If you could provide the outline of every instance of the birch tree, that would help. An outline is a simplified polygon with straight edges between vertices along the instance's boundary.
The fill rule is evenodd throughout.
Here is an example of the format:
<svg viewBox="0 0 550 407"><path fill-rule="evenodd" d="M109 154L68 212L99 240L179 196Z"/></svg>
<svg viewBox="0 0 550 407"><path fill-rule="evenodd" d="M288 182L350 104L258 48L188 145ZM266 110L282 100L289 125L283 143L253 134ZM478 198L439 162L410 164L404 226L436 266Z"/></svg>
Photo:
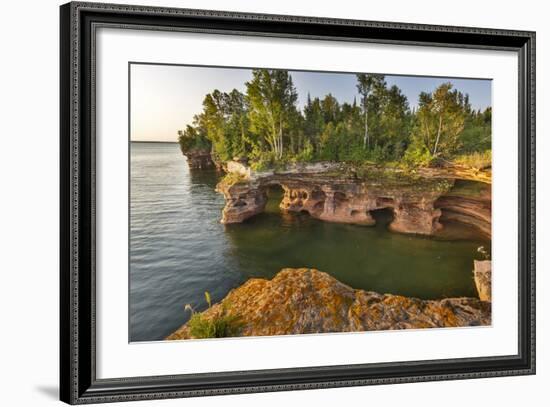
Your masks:
<svg viewBox="0 0 550 407"><path fill-rule="evenodd" d="M292 121L297 112L296 104L298 96L290 75L288 71L282 70L254 69L252 80L246 83L246 95L249 108L250 130L266 142L276 159L282 159L285 148L285 137L290 137Z"/></svg>
<svg viewBox="0 0 550 407"><path fill-rule="evenodd" d="M417 124L415 137L421 140L424 146L433 158L449 155L456 151L460 144L460 136L464 128L465 119L467 114L466 107L468 106L467 99L464 95L456 90L452 90L453 85L450 83L444 83L437 88L433 93L429 94L424 92L420 94L419 103L419 107L417 113Z"/></svg>
<svg viewBox="0 0 550 407"><path fill-rule="evenodd" d="M385 87L384 75L376 74L357 74L357 89L361 97L361 102L363 110L364 126L363 146L368 149L370 148L369 125L369 102L370 102L375 89L378 87Z"/></svg>

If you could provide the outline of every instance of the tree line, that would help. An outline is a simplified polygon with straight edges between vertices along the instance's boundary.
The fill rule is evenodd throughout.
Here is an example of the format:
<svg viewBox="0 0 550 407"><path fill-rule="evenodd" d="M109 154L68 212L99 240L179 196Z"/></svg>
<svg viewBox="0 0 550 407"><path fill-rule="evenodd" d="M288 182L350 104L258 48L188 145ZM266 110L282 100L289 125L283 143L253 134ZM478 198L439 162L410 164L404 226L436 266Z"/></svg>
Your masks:
<svg viewBox="0 0 550 407"><path fill-rule="evenodd" d="M184 153L199 149L210 149L215 160L225 161L237 158L246 159L257 169L272 167L285 162L332 161L369 162L383 163L392 161L412 165L429 165L440 160L452 161L460 156L490 152L491 144L491 108L481 111L472 109L468 95L454 89L452 83L444 83L432 92L421 92L416 109L411 109L406 97L396 85L388 86L383 75L373 74L356 74L357 97L352 103L340 102L330 93L322 98L308 96L303 110L298 107L298 94L288 70L255 69L244 93L235 89L228 93L215 90L204 97L202 112L194 116L193 124L178 132L180 147Z"/></svg>

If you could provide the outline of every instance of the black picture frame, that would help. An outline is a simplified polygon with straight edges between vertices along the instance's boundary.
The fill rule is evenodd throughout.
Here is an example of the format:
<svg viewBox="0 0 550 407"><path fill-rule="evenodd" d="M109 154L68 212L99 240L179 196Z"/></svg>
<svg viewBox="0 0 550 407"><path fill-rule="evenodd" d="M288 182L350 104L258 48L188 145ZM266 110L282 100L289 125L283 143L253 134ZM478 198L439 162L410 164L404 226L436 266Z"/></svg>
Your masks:
<svg viewBox="0 0 550 407"><path fill-rule="evenodd" d="M535 32L351 20L120 5L73 2L60 6L60 203L60 399L68 403L75 404L304 389L517 375L535 374ZM360 365L313 367L219 373L103 379L96 379L95 314L95 98L94 41L95 29L101 26L113 26L131 29L188 31L209 33L368 42L408 45L515 51L519 58L519 165L518 169L519 233L518 293L519 305L519 352L515 355Z"/></svg>

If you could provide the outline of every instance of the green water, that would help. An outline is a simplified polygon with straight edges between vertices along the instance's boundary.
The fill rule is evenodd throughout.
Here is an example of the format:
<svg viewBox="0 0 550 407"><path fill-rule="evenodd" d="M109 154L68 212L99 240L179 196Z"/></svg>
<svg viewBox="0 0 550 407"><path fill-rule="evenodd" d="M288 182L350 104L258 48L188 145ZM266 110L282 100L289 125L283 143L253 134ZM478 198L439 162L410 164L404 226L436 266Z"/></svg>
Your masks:
<svg viewBox="0 0 550 407"><path fill-rule="evenodd" d="M239 224L227 225L225 231L234 249L234 255L243 270L248 270L248 276L271 278L275 270L285 267L308 267L327 272L339 280L355 288L429 299L460 296L477 296L472 276L473 258L479 258L477 248L482 245L489 247L488 242L469 240L448 241L388 232L386 227L391 220L391 214L383 211L376 214L377 225L373 227L330 223L317 220L304 213L282 213L278 206L282 198L282 191L271 190L266 212Z"/></svg>

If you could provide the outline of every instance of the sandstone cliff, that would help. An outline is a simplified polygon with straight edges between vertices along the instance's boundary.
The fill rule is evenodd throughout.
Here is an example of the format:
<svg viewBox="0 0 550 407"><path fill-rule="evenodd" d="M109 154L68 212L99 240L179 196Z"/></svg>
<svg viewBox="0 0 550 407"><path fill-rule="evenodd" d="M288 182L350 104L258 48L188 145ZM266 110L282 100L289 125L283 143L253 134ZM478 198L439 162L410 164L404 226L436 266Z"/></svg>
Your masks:
<svg viewBox="0 0 550 407"><path fill-rule="evenodd" d="M285 193L279 207L284 211L309 213L313 217L325 221L369 225L376 223L371 212L382 209L390 209L394 217L388 228L396 232L426 235L433 235L443 228L443 221L463 223L479 230L484 237L491 238L491 191L490 184L475 182L476 188L465 187L465 181L457 181L452 172L448 169L408 174L375 168L360 176L335 165L321 164L297 167L278 173L271 172L254 174L246 167L234 164L230 168L241 177L240 183L221 181L216 189L225 196L226 204L222 214L222 223L239 223L263 211L267 202L267 189L275 185L281 186Z"/></svg>
<svg viewBox="0 0 550 407"><path fill-rule="evenodd" d="M439 300L426 300L354 289L340 282L329 275L314 269L289 269L281 270L272 280L252 279L232 291L219 303L214 305L203 313L204 318L209 319L225 316L233 317L236 323L234 336L258 336L338 332L346 332L397 329L491 325L491 303L472 298L451 298ZM187 323L166 338L172 340L193 338Z"/></svg>
<svg viewBox="0 0 550 407"><path fill-rule="evenodd" d="M187 159L188 166L193 169L201 169L214 167L214 163L212 159L210 150L191 150L193 151L188 151L184 154Z"/></svg>

